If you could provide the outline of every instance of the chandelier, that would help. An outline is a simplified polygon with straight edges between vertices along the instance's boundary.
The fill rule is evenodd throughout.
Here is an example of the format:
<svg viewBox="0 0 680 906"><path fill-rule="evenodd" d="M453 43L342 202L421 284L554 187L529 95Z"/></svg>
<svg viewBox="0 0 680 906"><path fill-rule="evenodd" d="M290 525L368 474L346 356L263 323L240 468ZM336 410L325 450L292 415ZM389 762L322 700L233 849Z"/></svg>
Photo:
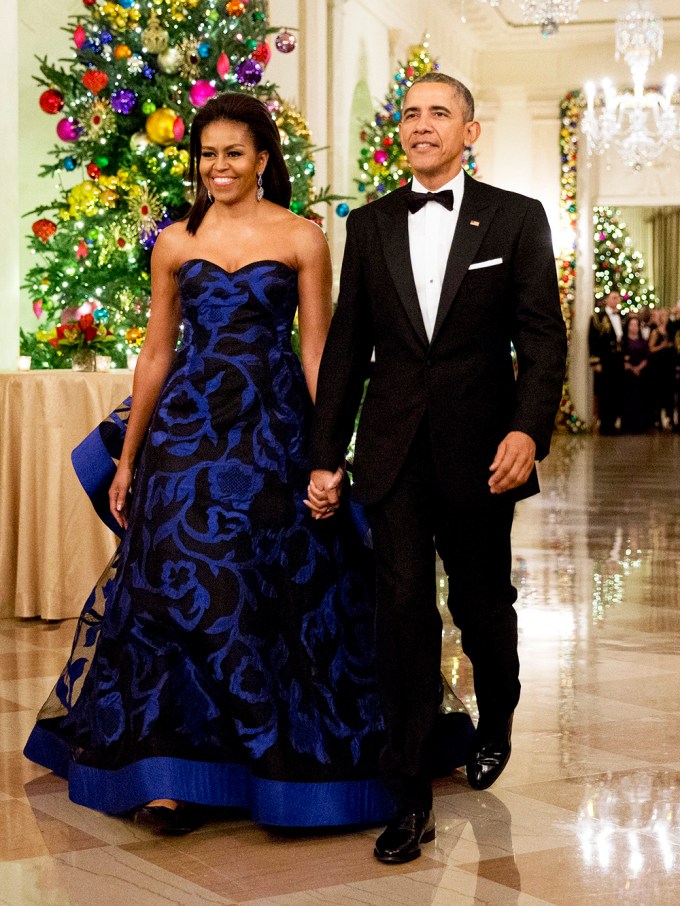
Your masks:
<svg viewBox="0 0 680 906"><path fill-rule="evenodd" d="M557 34L560 24L567 24L577 18L580 0L519 0L519 6L524 18L524 23L531 23L539 25L543 37L551 37Z"/></svg>
<svg viewBox="0 0 680 906"><path fill-rule="evenodd" d="M663 91L645 89L646 76L650 65L661 56L663 48L663 21L656 16L646 0L636 0L627 13L616 23L616 59L623 58L631 72L633 90L618 94L609 78L603 81L600 95L591 81L585 85L586 109L581 121L582 130L587 140L588 154L602 154L614 147L627 165L636 170L654 162L669 148L680 149L680 124L675 97L677 82L674 76L668 77Z"/></svg>
<svg viewBox="0 0 680 906"><path fill-rule="evenodd" d="M525 24L535 24L539 25L543 37L551 37L557 34L560 24L565 24L574 20L578 14L580 0L519 0L519 6ZM480 0L493 8L499 7L501 0Z"/></svg>

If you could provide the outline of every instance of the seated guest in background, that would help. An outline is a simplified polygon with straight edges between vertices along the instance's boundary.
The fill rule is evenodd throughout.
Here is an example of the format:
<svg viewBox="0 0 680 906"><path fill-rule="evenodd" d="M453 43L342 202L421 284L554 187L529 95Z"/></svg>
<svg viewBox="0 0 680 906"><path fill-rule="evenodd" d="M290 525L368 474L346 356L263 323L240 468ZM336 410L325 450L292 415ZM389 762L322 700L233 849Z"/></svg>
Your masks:
<svg viewBox="0 0 680 906"><path fill-rule="evenodd" d="M621 406L623 371L623 356L621 347L623 336L623 324L620 312L621 297L618 291L612 290L605 296L603 311L593 313L589 333L589 344L590 364L594 373L594 390L597 401L600 435L610 435L617 433L617 422L621 413Z"/></svg>
<svg viewBox="0 0 680 906"><path fill-rule="evenodd" d="M652 386L654 423L656 427L667 430L671 428L673 420L674 402L674 390L676 363L676 353L673 338L673 334L669 324L670 318L670 310L661 308L657 312L657 322L651 332L649 341L650 367L650 377Z"/></svg>
<svg viewBox="0 0 680 906"><path fill-rule="evenodd" d="M648 343L641 335L641 323L637 315L631 315L625 325L622 347L624 359L624 368L621 425L621 433L643 433L650 425L650 401L647 377L648 353Z"/></svg>

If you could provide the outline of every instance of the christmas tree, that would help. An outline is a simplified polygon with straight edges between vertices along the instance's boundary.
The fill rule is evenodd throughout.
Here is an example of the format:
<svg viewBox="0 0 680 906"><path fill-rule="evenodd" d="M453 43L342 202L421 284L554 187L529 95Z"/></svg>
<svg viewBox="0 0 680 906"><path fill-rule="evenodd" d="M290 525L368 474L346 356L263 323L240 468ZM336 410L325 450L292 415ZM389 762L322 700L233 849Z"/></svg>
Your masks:
<svg viewBox="0 0 680 906"><path fill-rule="evenodd" d="M407 183L411 175L408 162L401 146L398 133L398 126L401 119L401 100L413 81L426 73L439 69L439 64L429 56L428 44L425 39L420 45L410 47L408 63L401 65L395 74L389 91L380 109L376 112L373 121L362 123L360 137L363 145L358 163L360 174L355 181L359 191L363 193L367 203ZM463 161L464 169L471 175L477 175L477 165L471 149L465 149Z"/></svg>
<svg viewBox="0 0 680 906"><path fill-rule="evenodd" d="M621 212L608 207L595 207L593 216L594 232L595 306L599 311L604 298L611 290L618 290L622 301L621 310L623 314L644 307L653 307L658 303L653 286L648 283L645 277L645 264L641 254L633 249L626 225L621 219Z"/></svg>
<svg viewBox="0 0 680 906"><path fill-rule="evenodd" d="M83 13L68 22L74 45L73 58L55 65L39 59L40 108L55 118L59 142L42 174L59 179L65 173L81 177L61 188L57 199L36 209L30 242L37 260L24 281L42 329L33 336L22 335L22 346L33 354L33 366L68 367L70 360L68 341L80 322L98 330L101 339L116 338L109 346L117 365L124 365L127 349L141 344L148 315L150 290L149 259L158 231L187 211L192 193L184 178L188 163L188 127L196 111L219 91L246 91L262 99L279 127L292 182L292 211L320 222L312 206L334 197L313 187L314 165L310 133L301 115L280 98L275 86L262 80L271 55L267 0L83 0ZM281 29L273 42L285 54L295 49L295 35Z"/></svg>

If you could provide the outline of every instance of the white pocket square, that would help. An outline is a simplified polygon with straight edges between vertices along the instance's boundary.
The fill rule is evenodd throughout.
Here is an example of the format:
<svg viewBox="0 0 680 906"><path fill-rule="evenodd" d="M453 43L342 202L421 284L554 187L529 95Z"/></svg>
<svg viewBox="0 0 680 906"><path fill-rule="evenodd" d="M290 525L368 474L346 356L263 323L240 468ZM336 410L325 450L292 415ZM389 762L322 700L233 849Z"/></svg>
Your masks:
<svg viewBox="0 0 680 906"><path fill-rule="evenodd" d="M498 258L490 259L483 261L474 263L470 265L468 269L471 270L489 267L497 265L503 263L503 257Z"/></svg>

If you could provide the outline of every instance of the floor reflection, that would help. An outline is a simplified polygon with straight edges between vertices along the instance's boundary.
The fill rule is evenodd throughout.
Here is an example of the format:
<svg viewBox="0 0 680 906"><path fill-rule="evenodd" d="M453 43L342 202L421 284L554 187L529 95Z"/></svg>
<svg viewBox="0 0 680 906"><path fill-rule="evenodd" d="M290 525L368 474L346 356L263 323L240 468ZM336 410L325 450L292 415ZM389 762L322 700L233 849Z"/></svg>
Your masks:
<svg viewBox="0 0 680 906"><path fill-rule="evenodd" d="M680 597L680 436L649 436L614 438L557 436L551 456L540 467L543 494L518 505L513 539L523 692L516 718L510 765L490 792L472 792L461 772L436 784L437 839L415 863L393 869L372 859L374 829L296 839L278 837L246 820L213 824L184 839L159 841L123 822L83 810L67 800L63 783L24 761L19 753L37 705L42 701L69 646L72 628L0 621L0 902L10 905L109 906L218 903L257 906L383 906L388 902L418 906L542 906L622 906L676 906L680 901ZM471 669L446 609L447 579L440 573L440 606L443 622L443 671L459 696L475 716Z"/></svg>

